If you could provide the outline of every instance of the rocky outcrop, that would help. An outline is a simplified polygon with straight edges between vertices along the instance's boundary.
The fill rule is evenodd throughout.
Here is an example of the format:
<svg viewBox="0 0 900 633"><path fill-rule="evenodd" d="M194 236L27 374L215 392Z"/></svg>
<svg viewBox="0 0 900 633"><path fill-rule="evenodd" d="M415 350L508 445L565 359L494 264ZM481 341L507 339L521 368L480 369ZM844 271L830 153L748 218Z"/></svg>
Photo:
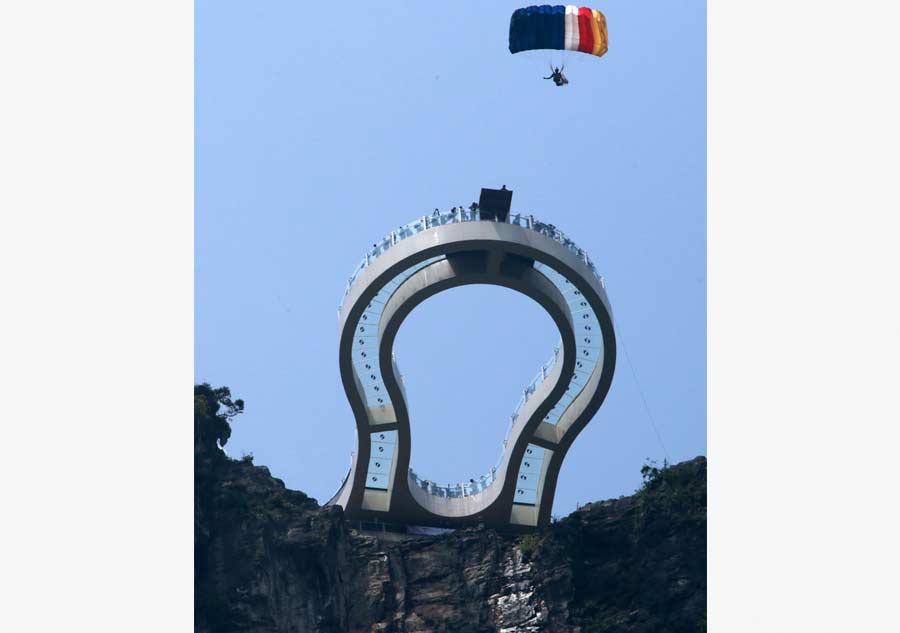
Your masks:
<svg viewBox="0 0 900 633"><path fill-rule="evenodd" d="M499 533L490 529L467 529L440 536L363 532L352 528L338 507L322 507L301 492L289 490L264 467L252 465L252 459L230 460L219 447L227 440L228 418L238 412L223 403L223 392L202 385L195 388L195 629L200 632L382 632L386 633L463 632L538 633L663 632L670 633L705 631L706 499L706 461L702 457L664 469L646 469L644 487L633 496L590 504L542 531L522 536Z"/></svg>

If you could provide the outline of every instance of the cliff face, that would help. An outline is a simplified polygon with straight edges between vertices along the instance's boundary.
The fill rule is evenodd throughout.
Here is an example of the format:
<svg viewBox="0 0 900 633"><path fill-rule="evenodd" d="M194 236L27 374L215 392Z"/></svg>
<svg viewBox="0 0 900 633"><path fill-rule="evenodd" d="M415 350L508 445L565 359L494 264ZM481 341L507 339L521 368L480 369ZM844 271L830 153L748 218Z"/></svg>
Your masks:
<svg viewBox="0 0 900 633"><path fill-rule="evenodd" d="M216 444L226 442L230 429L219 404L222 393L201 385L195 389L195 629L200 632L452 632L687 632L705 631L706 569L706 460L702 457L659 471L647 471L645 487L633 496L590 504L541 532L522 536L503 535L489 529L468 529L441 536L375 534L352 529L339 508L323 508L303 493L289 490L264 467L228 458Z"/></svg>

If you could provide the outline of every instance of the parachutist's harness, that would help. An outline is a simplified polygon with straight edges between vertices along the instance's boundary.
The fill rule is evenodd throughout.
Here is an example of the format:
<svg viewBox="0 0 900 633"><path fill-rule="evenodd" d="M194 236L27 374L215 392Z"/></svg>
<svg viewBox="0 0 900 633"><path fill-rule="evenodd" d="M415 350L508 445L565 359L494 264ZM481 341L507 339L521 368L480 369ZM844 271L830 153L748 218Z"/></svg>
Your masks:
<svg viewBox="0 0 900 633"><path fill-rule="evenodd" d="M551 75L548 77L544 77L544 79L553 79L556 86L562 86L568 84L568 81L561 71L560 69L553 69Z"/></svg>

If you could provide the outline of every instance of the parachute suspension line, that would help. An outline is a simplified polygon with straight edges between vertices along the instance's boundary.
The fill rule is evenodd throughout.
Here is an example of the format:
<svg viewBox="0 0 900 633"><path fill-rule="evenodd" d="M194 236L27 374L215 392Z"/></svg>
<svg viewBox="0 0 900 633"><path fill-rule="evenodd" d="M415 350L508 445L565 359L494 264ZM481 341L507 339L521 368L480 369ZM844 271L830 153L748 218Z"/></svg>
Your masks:
<svg viewBox="0 0 900 633"><path fill-rule="evenodd" d="M643 407L649 421L650 425L656 436L667 462L672 463L660 433L656 425L645 396L643 389L642 389L625 343L624 334L620 324L618 328L618 338L622 345L622 348L639 394L643 404Z"/></svg>
<svg viewBox="0 0 900 633"><path fill-rule="evenodd" d="M551 72L556 68L560 68L565 65L565 61L563 57L564 51L559 51L548 49L547 59L547 63Z"/></svg>

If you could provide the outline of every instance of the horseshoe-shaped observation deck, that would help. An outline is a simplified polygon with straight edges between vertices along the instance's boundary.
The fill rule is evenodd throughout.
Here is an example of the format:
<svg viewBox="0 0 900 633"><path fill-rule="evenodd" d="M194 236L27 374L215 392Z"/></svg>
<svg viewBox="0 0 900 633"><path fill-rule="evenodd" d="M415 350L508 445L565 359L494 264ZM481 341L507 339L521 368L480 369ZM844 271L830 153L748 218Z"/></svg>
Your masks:
<svg viewBox="0 0 900 633"><path fill-rule="evenodd" d="M348 475L329 504L340 504L349 518L445 527L481 524L498 527L541 526L549 523L558 474L568 448L600 407L610 387L615 366L616 346L611 313L603 282L587 255L552 225L542 223L530 215L511 214L506 221L482 220L476 206L426 215L392 232L372 248L350 278L339 313L340 329L339 363L342 381L357 423L357 446ZM410 470L411 440L410 416L402 383L392 350L396 332L415 306L442 290L469 284L494 284L522 292L545 308L559 329L561 340L550 359L526 388L509 421L509 427L499 461L485 473L457 485L439 486Z"/></svg>

